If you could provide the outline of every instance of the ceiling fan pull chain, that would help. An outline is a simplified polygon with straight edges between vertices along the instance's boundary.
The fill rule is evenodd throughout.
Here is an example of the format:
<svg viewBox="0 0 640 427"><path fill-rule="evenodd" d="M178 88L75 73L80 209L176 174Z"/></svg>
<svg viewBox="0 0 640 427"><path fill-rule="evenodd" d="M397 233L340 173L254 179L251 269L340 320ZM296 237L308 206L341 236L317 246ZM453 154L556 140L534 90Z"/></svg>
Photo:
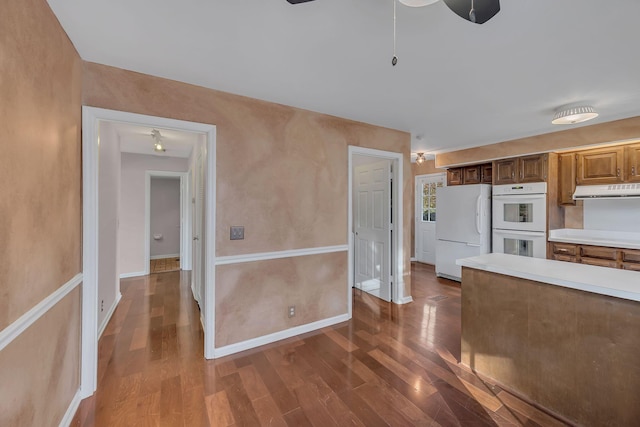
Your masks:
<svg viewBox="0 0 640 427"><path fill-rule="evenodd" d="M392 66L396 66L398 59L396 55L396 0L392 0L393 2L393 51Z"/></svg>
<svg viewBox="0 0 640 427"><path fill-rule="evenodd" d="M471 9L469 13L469 19L472 23L476 23L476 12L474 6L474 0L471 0Z"/></svg>

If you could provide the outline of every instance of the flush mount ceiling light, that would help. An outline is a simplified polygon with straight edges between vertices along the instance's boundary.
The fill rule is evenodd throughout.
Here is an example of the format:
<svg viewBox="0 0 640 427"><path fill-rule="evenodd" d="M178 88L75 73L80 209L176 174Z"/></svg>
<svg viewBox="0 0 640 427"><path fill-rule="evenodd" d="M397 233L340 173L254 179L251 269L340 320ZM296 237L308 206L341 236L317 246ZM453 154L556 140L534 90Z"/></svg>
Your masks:
<svg viewBox="0 0 640 427"><path fill-rule="evenodd" d="M416 159L416 163L417 165L421 165L426 162L426 159L423 152L418 152L417 155Z"/></svg>
<svg viewBox="0 0 640 427"><path fill-rule="evenodd" d="M584 122L598 117L598 113L590 106L574 106L570 107L563 107L556 112L552 121L552 124L574 124Z"/></svg>
<svg viewBox="0 0 640 427"><path fill-rule="evenodd" d="M163 146L161 142L162 137L159 130L153 129L151 132L151 136L154 141L154 151L159 152L165 152L166 150Z"/></svg>

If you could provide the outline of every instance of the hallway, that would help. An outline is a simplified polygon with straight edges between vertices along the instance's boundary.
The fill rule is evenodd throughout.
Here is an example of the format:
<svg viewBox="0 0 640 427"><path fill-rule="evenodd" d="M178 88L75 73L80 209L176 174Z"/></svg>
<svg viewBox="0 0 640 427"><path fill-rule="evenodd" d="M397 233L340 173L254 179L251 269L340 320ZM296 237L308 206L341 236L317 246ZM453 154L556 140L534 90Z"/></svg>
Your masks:
<svg viewBox="0 0 640 427"><path fill-rule="evenodd" d="M414 302L403 307L385 303L361 291L354 291L353 320L335 326L213 361L203 359L203 341L198 308L191 295L188 272L172 272L122 280L122 300L100 341L98 391L94 396L82 402L72 426L258 426L262 425L285 426L388 426L438 425L453 426L559 426L563 424L495 386L488 385L455 364L460 352L460 287L457 283L435 278L433 267L415 263L412 268Z"/></svg>

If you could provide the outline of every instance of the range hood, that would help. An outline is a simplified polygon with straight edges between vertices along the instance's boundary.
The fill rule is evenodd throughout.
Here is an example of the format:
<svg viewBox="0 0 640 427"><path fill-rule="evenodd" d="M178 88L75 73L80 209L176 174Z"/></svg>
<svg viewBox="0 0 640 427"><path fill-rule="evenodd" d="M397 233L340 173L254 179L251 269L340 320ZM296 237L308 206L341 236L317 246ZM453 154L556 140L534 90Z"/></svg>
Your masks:
<svg viewBox="0 0 640 427"><path fill-rule="evenodd" d="M575 200L588 199L592 199L596 198L601 199L612 199L630 197L640 198L640 184L632 183L626 184L595 185L577 186L572 198Z"/></svg>

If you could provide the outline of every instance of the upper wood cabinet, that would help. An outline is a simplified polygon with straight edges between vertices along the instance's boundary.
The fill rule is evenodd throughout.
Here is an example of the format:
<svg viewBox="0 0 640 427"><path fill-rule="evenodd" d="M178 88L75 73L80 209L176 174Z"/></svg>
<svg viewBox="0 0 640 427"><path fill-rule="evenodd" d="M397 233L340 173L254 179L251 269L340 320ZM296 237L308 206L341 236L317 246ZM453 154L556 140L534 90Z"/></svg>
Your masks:
<svg viewBox="0 0 640 427"><path fill-rule="evenodd" d="M558 184L559 188L558 195L558 203L561 205L574 205L577 203L573 199L573 195L575 191L576 183L576 153L564 153L558 155Z"/></svg>
<svg viewBox="0 0 640 427"><path fill-rule="evenodd" d="M481 174L481 165L471 166L463 168L463 184L480 184L482 179Z"/></svg>
<svg viewBox="0 0 640 427"><path fill-rule="evenodd" d="M632 144L625 147L625 172L627 182L640 182L640 143Z"/></svg>
<svg viewBox="0 0 640 427"><path fill-rule="evenodd" d="M625 147L621 146L581 151L576 154L577 171L576 182L579 185L586 185L605 184L623 182L624 178L623 170Z"/></svg>
<svg viewBox="0 0 640 427"><path fill-rule="evenodd" d="M494 183L495 185L546 181L547 175L547 154L533 155L495 161L493 162L494 176Z"/></svg>
<svg viewBox="0 0 640 427"><path fill-rule="evenodd" d="M462 185L463 183L463 168L449 168L451 169L447 169L447 184L448 186L457 185Z"/></svg>
<svg viewBox="0 0 640 427"><path fill-rule="evenodd" d="M488 163L488 164L481 165L481 182L484 183L488 184L492 184L493 181L492 176L492 163Z"/></svg>
<svg viewBox="0 0 640 427"><path fill-rule="evenodd" d="M489 164L484 164L461 167L447 169L447 186L456 185L462 185L486 183L491 184L492 182L492 166L490 162Z"/></svg>

